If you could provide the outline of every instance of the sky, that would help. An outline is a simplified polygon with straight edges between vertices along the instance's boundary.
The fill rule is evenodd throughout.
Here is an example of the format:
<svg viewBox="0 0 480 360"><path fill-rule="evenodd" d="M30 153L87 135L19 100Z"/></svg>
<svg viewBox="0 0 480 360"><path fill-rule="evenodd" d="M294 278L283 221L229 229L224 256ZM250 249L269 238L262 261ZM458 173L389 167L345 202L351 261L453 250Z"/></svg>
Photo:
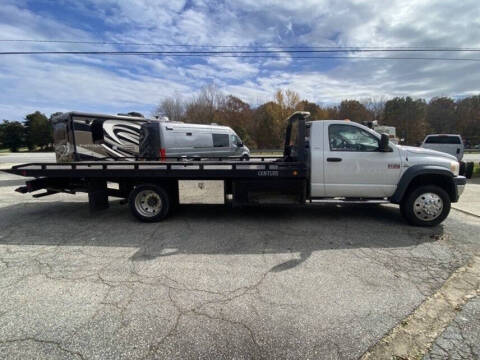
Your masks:
<svg viewBox="0 0 480 360"><path fill-rule="evenodd" d="M183 45L208 46L245 46L300 47L323 46L386 47L445 47L480 48L480 7L478 0L368 1L351 0L337 1L320 0L284 1L239 0L231 1L179 0L160 1L148 0L0 0L0 40L17 39L56 40L117 43L104 45L55 43L0 42L0 51L139 50L184 50L193 48L161 47L157 45ZM24 55L0 56L0 119L22 120L26 114L38 110L48 114L58 111L78 111L112 113L136 111L149 115L164 97L176 95L188 100L202 87L214 83L226 94L232 94L255 106L270 100L277 89L294 89L301 97L320 104L335 104L344 99L358 99L403 96L430 98L436 96L462 97L480 93L480 62L460 61L358 59L359 54L346 54L349 59L293 59L289 54L283 53L277 58L167 57L162 56ZM368 54L363 56L416 56L480 58L479 52L425 54L391 53ZM119 43L156 43L149 46L127 45Z"/></svg>

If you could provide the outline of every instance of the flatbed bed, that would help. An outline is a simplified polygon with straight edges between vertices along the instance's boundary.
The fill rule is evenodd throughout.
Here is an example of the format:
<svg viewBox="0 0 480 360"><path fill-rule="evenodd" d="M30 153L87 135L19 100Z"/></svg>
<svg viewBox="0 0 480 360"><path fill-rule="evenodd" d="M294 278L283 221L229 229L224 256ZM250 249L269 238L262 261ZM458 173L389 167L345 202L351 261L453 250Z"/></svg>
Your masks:
<svg viewBox="0 0 480 360"><path fill-rule="evenodd" d="M118 197L128 201L133 214L142 221L157 221L166 217L176 205L181 203L181 193L187 185L193 186L200 181L205 184L199 185L196 191L201 191L208 181L218 181L223 186L214 186L217 191L216 198L223 196L224 202L235 205L279 203L296 204L305 204L309 193L309 170L306 158L305 127L306 113L297 113L290 117L286 134L286 144L290 143L291 128L296 121L298 125L298 136L296 140L298 153L295 157L285 150L282 157L261 156L248 159L225 157L182 157L168 158L161 153L159 158L119 157L89 161L64 162L57 156L58 163L41 163L35 162L18 165L3 171L33 179L27 180L25 185L15 190L23 194L35 192L34 197L42 197L60 193L74 194L78 192L88 193L90 211L101 210L109 207L109 197ZM211 195L204 192L204 202Z"/></svg>
<svg viewBox="0 0 480 360"><path fill-rule="evenodd" d="M282 162L280 158L263 158L259 161L233 161L228 158L217 158L213 160L188 160L180 161L176 160L154 161L122 161L121 159L114 161L75 162L69 163L28 163L14 166L10 169L2 170L9 173L26 177L43 178L135 178L141 177L158 178L197 179L257 178L301 178L306 176L306 167L304 162Z"/></svg>
<svg viewBox="0 0 480 360"><path fill-rule="evenodd" d="M118 158L114 160L60 163L40 163L36 162L17 165L3 171L8 173L31 178L25 185L15 189L21 193L30 193L45 190L32 195L37 198L60 193L74 194L78 192L88 192L90 209L94 211L108 208L108 197L116 197L131 201L132 194L140 188L157 189L165 197L154 201L170 204L165 208L168 210L180 202L180 181L185 180L210 181L223 181L222 189L225 202L240 204L258 203L258 195L267 196L268 200L273 202L304 203L307 189L307 168L305 162L289 161L276 157L259 157L246 161L229 158L206 158L202 159L184 158L169 158L152 161L138 158ZM148 217L139 217L143 220L150 221Z"/></svg>

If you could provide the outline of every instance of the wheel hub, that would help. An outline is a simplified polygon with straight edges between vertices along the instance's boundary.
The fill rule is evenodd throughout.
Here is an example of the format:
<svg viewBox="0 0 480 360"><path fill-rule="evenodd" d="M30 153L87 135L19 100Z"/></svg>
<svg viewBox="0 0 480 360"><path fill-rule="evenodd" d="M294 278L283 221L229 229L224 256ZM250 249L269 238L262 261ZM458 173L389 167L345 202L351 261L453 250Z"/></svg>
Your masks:
<svg viewBox="0 0 480 360"><path fill-rule="evenodd" d="M434 193L425 193L418 196L414 203L414 212L415 216L423 221L430 221L436 219L442 213L443 207L443 202L440 196Z"/></svg>
<svg viewBox="0 0 480 360"><path fill-rule="evenodd" d="M161 211L162 207L162 201L159 195L155 191L149 190L145 190L138 193L135 199L135 207L138 212L142 215L146 217L152 217L156 215Z"/></svg>

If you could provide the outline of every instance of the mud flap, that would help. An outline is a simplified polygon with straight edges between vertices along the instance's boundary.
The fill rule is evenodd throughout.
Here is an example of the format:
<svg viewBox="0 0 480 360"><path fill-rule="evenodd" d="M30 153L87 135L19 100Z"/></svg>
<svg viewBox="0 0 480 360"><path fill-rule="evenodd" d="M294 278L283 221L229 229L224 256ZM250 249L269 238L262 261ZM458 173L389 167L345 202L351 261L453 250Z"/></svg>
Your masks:
<svg viewBox="0 0 480 360"><path fill-rule="evenodd" d="M88 183L88 190L89 208L91 212L103 210L109 207L108 197L107 182L104 180L90 180Z"/></svg>

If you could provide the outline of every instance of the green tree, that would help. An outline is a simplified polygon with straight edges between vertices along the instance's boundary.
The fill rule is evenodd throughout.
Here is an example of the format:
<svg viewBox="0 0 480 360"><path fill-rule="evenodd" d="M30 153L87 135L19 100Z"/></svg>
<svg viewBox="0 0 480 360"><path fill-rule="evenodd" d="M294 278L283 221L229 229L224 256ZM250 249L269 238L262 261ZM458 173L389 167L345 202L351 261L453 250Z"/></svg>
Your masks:
<svg viewBox="0 0 480 360"><path fill-rule="evenodd" d="M182 121L184 117L185 113L185 103L181 97L178 93L173 96L164 98L156 108L153 112L155 116L166 116L171 121Z"/></svg>
<svg viewBox="0 0 480 360"><path fill-rule="evenodd" d="M312 121L313 120L320 120L329 119L329 114L327 110L321 107L315 103L310 102L307 100L303 100L299 102L297 106L297 110L310 112Z"/></svg>
<svg viewBox="0 0 480 360"><path fill-rule="evenodd" d="M52 144L53 140L51 123L47 117L43 114L38 111L34 113L28 114L25 118L25 133L26 137L25 139L27 147L32 150L38 147L44 148Z"/></svg>
<svg viewBox="0 0 480 360"><path fill-rule="evenodd" d="M426 119L428 127L428 130L434 133L450 133L455 132L456 127L457 123L457 110L456 112L457 105L453 99L446 97L437 97L431 99L427 107L427 114Z"/></svg>
<svg viewBox="0 0 480 360"><path fill-rule="evenodd" d="M229 126L239 135L243 142L250 146L254 146L255 145L250 134L253 130L252 125L252 111L249 104L245 103L240 99L232 95L228 95L220 100L218 107L214 115L214 122L223 125Z"/></svg>
<svg viewBox="0 0 480 360"><path fill-rule="evenodd" d="M339 111L339 115L341 119L349 119L353 121L361 123L361 122L366 121L373 120L372 113L368 111L366 107L357 100L343 100L340 105Z"/></svg>
<svg viewBox="0 0 480 360"><path fill-rule="evenodd" d="M480 95L476 95L462 99L457 102L457 121L456 132L460 133L467 140L474 145L480 144Z"/></svg>
<svg viewBox="0 0 480 360"><path fill-rule="evenodd" d="M280 149L283 145L283 140L284 130L281 126L281 120L282 109L280 105L272 101L264 104L257 108L254 113L254 132L253 134L254 140L258 148L263 149Z"/></svg>
<svg viewBox="0 0 480 360"><path fill-rule="evenodd" d="M198 94L190 101L185 104L185 121L191 123L209 124L213 122L214 115L217 110L220 103L224 97L216 85L210 83L210 85L203 87Z"/></svg>
<svg viewBox="0 0 480 360"><path fill-rule="evenodd" d="M384 117L383 122L386 125L395 126L397 131L397 136L404 139L407 144L415 145L422 141L425 135L426 129L426 104L425 100L421 99L414 100L410 97L396 97L396 98L389 100L385 103Z"/></svg>
<svg viewBox="0 0 480 360"><path fill-rule="evenodd" d="M9 121L5 120L0 126L0 143L3 145L1 146L9 149L13 152L17 152L20 147L24 146L25 133L25 129L22 123L15 121Z"/></svg>
<svg viewBox="0 0 480 360"><path fill-rule="evenodd" d="M385 104L387 100L384 96L379 96L381 97L375 97L364 99L363 102L362 102L366 109L371 113L373 120L379 120L383 119L384 115Z"/></svg>

